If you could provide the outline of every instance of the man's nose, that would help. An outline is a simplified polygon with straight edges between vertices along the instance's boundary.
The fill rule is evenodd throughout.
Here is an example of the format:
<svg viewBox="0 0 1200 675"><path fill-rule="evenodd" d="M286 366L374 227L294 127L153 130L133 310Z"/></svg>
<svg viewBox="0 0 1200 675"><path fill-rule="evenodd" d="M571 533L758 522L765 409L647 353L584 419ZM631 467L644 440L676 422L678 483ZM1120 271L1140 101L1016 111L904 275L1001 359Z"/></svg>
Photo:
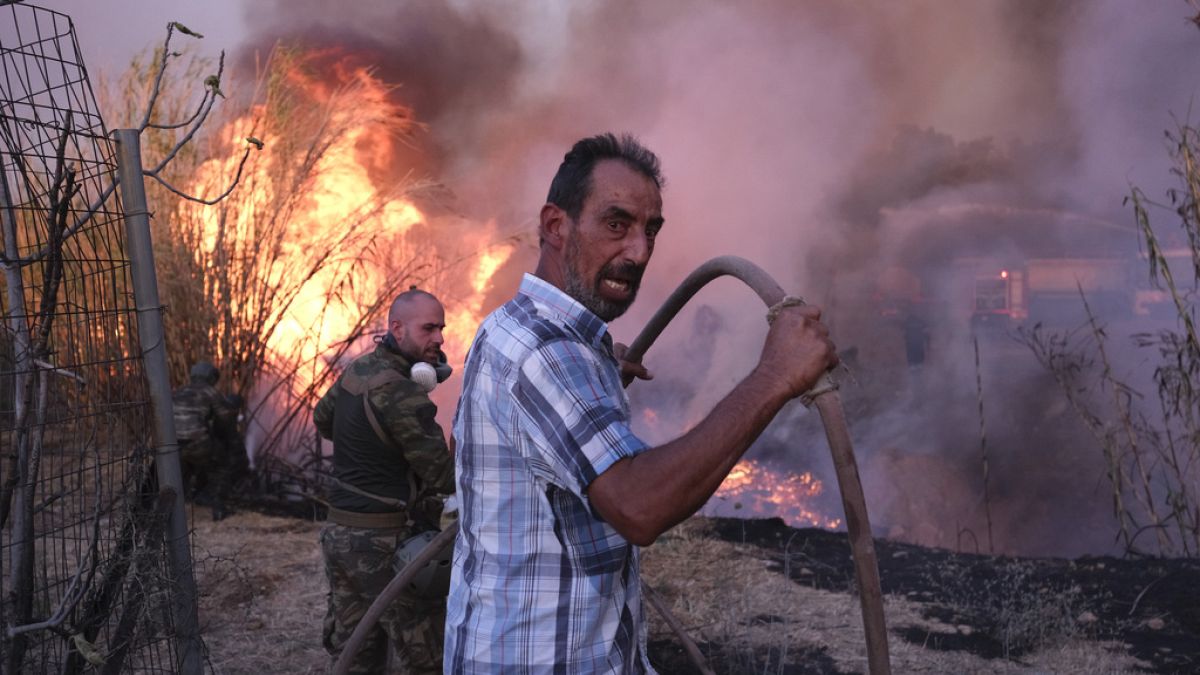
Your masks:
<svg viewBox="0 0 1200 675"><path fill-rule="evenodd" d="M649 261L653 246L652 240L642 231L637 228L631 228L631 231L625 242L625 256L627 260L639 266L643 266Z"/></svg>
<svg viewBox="0 0 1200 675"><path fill-rule="evenodd" d="M444 337L442 329L435 329L432 335L432 340L435 345L439 346L444 344Z"/></svg>

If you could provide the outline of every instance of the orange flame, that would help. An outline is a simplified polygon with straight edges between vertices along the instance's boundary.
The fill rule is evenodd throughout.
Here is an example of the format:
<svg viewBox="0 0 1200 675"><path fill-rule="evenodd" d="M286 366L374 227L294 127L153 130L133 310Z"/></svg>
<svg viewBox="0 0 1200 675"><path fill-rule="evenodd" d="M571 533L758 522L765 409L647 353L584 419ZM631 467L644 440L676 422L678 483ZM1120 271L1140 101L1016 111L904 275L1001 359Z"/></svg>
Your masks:
<svg viewBox="0 0 1200 675"><path fill-rule="evenodd" d="M500 244L485 248L473 259L473 268L469 273L469 287L459 293L452 303L448 303L445 334L445 350L452 362L459 366L465 359L466 353L486 309L482 304L491 286L492 278L513 253L515 246L511 244ZM486 241L494 237L495 224L490 222L480 232L480 241Z"/></svg>
<svg viewBox="0 0 1200 675"><path fill-rule="evenodd" d="M383 83L369 69L352 67L344 60L335 63L323 79L304 66L292 68L284 76L316 106L326 106L329 126L345 125L346 132L333 137L315 165L300 209L291 216L280 242L280 264L258 270L272 284L290 285L297 290L267 342L270 358L293 363L314 363L353 334L366 308L410 260L401 260L399 265L365 265L363 245L333 252L329 248L349 222L368 235L393 263L403 257L413 257L418 265L430 263L439 253L436 241L433 247L402 244L404 235L427 218L412 201L376 184L379 175L403 175L409 172L393 166L399 136L413 124L408 109L393 100L395 87ZM201 244L210 252L237 244L257 254L257 241L229 242L230 235L252 238L263 212L273 207L279 192L296 186L275 184L280 163L298 159L274 150L287 145L290 129L280 129L273 138L268 131L256 131L264 145L246 165L240 189L253 185L252 194L239 196L234 214L206 208L196 215L202 222ZM514 245L487 246L495 236L495 223L473 228L465 243L460 239L453 244L484 250L453 270L458 283L451 289L432 289L447 308L447 353L463 355L479 322L492 277L514 251ZM236 172L246 137L255 133L253 117L265 113L262 107L226 125L221 134L233 149L228 156L206 161L195 174L195 193L204 194ZM337 302L330 302L330 289L349 274L354 276L348 294L339 292ZM312 383L311 375L302 368L292 386L298 393ZM314 260L327 255L324 266L314 271ZM255 302L252 298L238 298L243 304ZM263 305L276 299L260 298Z"/></svg>
<svg viewBox="0 0 1200 675"><path fill-rule="evenodd" d="M811 503L823 492L823 483L809 472L783 475L754 460L741 460L731 471L703 511L709 515L727 515L770 517L780 517L789 525L795 527L817 527L836 530L841 524L841 519L827 517L813 510Z"/></svg>

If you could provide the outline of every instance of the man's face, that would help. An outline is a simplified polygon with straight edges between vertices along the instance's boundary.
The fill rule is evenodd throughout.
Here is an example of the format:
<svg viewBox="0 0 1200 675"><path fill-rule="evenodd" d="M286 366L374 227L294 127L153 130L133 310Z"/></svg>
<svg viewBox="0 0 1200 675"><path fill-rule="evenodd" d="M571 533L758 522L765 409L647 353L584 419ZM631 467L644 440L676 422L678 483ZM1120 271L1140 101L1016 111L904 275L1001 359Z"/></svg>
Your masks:
<svg viewBox="0 0 1200 675"><path fill-rule="evenodd" d="M635 299L643 273L653 251L656 236L663 223L660 191L652 180L619 160L603 160L593 167L591 190L576 221L568 221L564 253L565 269L565 291L604 321L611 321L624 313Z"/></svg>
<svg viewBox="0 0 1200 675"><path fill-rule="evenodd" d="M389 330L396 340L399 352L413 362L422 361L435 365L439 362L439 350L444 342L443 331L445 327L444 310L440 302L428 297L418 296L407 304L389 325Z"/></svg>

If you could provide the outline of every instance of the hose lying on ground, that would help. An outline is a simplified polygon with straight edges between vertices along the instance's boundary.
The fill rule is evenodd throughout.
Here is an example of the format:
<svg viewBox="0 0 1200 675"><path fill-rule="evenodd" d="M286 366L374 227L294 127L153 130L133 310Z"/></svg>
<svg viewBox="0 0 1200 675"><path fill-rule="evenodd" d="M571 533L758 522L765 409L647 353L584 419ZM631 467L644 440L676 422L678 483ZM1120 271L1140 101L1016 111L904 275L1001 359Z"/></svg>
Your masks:
<svg viewBox="0 0 1200 675"><path fill-rule="evenodd" d="M865 501L841 402L832 379L826 373L805 397L813 401L820 413L833 458L844 510L863 616L870 675L887 675L891 672L879 574ZM689 275L671 295L630 345L624 358L632 362L640 362L646 351L678 312L697 291L712 280L724 276L734 276L748 285L772 311L778 306L792 301L771 277L753 263L737 256L722 256L706 262ZM418 571L444 547L452 543L459 526L456 521L439 535L390 582L358 624L334 666L334 675L344 675L348 670L350 661L365 639L367 632ZM675 630L678 624L661 603L651 602ZM695 664L703 671L708 671L703 662ZM683 635L685 644L692 642Z"/></svg>
<svg viewBox="0 0 1200 675"><path fill-rule="evenodd" d="M695 642L687 634L681 622L669 611L659 595L649 584L642 580L641 586L644 598L659 614L681 641L688 657L697 668L701 675L715 675L714 671L710 668Z"/></svg>
<svg viewBox="0 0 1200 675"><path fill-rule="evenodd" d="M416 576L422 568L432 560L445 548L452 545L460 525L456 519L426 545L417 556L391 580L364 614L340 653L332 671L333 675L347 675L354 655L359 651L368 633L391 604ZM678 620L657 598L652 588L643 582L643 593L685 646L685 652L703 675L714 675L707 665L695 644L686 633Z"/></svg>

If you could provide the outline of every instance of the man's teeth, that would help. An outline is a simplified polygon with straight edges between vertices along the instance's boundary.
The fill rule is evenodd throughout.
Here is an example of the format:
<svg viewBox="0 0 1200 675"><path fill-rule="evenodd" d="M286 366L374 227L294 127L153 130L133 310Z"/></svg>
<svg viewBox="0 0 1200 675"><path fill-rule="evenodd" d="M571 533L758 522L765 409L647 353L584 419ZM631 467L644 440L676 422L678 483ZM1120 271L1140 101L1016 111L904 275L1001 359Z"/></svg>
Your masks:
<svg viewBox="0 0 1200 675"><path fill-rule="evenodd" d="M607 286L615 290L622 291L627 290L629 286L629 282L611 279L606 279L602 282Z"/></svg>

